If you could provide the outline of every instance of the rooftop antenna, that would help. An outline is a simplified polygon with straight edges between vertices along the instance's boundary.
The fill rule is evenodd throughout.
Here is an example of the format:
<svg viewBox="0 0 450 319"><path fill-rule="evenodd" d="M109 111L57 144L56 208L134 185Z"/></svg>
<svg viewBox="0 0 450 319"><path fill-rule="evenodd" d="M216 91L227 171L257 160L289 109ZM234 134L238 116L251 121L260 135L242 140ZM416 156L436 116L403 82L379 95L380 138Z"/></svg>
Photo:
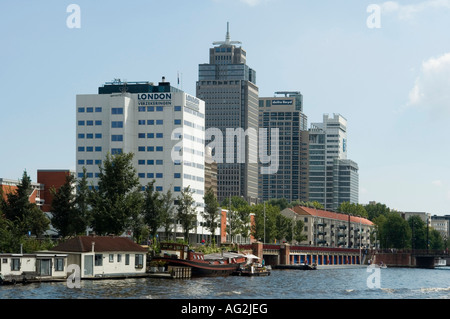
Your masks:
<svg viewBox="0 0 450 319"><path fill-rule="evenodd" d="M227 22L227 30L226 34L225 41L219 41L213 42L213 45L226 45L241 44L241 42L239 41L231 41L229 30L229 22Z"/></svg>

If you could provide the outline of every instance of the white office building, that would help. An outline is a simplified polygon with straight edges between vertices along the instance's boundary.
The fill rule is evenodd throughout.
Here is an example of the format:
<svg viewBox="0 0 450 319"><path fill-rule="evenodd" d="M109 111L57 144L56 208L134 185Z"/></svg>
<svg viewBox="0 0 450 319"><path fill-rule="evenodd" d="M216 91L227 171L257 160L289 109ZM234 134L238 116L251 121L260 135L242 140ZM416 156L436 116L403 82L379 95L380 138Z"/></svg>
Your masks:
<svg viewBox="0 0 450 319"><path fill-rule="evenodd" d="M148 82L131 82L125 83L118 80L110 82L99 88L98 94L81 94L76 97L76 167L77 178L83 177L83 167L86 167L88 180L95 186L98 180L99 168L107 154L134 153L134 163L142 188L155 179L156 191L164 193L171 189L174 197L178 197L183 189L189 186L197 205L198 218L197 225L201 224L201 214L204 204L204 166L205 102L172 86L163 79L158 85ZM199 226L192 233L201 234L208 232Z"/></svg>

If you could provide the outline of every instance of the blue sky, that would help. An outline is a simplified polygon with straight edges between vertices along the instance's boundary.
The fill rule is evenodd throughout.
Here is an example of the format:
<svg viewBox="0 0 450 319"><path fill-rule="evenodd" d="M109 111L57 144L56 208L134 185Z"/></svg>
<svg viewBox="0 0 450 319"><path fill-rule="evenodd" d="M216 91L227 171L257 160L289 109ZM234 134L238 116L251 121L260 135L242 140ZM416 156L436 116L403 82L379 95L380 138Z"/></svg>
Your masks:
<svg viewBox="0 0 450 319"><path fill-rule="evenodd" d="M37 169L75 169L75 94L96 93L99 86L116 78L131 81L159 81L163 75L176 86L178 71L182 76L182 89L194 95L199 63L208 63L208 53L213 41L224 40L228 20L232 40L240 40L247 53L247 63L255 70L260 96L272 96L276 90L300 90L304 96L304 110L308 117L308 123L320 122L324 113L341 113L348 121L348 157L358 163L360 170L360 204L374 200L401 211L423 211L439 215L450 214L450 147L448 126L450 119L450 0L388 1L381 2L358 0L303 1L295 0L109 1L9 1L2 4L0 14L0 110L0 178L19 179L25 169L35 182ZM80 7L80 28L69 28L65 22L70 15L66 10L72 2ZM366 10L373 3L380 9L379 28L368 28L367 19L374 13Z"/></svg>

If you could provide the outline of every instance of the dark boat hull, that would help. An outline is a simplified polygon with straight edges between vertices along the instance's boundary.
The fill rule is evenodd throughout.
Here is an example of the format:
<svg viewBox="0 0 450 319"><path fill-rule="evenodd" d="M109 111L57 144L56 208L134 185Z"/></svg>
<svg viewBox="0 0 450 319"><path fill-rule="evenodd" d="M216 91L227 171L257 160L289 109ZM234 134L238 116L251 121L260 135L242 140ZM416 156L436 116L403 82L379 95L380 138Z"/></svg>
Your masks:
<svg viewBox="0 0 450 319"><path fill-rule="evenodd" d="M198 262L189 260L166 258L157 258L157 260L166 261L166 266L191 267L192 277L217 276L226 276L230 275L238 269L245 263L219 264L212 264L205 262Z"/></svg>

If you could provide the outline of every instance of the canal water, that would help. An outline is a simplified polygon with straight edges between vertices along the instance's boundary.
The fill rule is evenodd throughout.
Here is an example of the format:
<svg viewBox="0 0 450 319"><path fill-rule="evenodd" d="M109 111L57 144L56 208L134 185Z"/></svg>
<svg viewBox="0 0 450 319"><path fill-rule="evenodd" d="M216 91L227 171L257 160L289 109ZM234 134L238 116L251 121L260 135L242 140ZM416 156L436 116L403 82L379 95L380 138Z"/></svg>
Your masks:
<svg viewBox="0 0 450 319"><path fill-rule="evenodd" d="M46 283L18 284L14 286L0 286L0 299L150 299L154 300L169 299L211 299L316 299L450 299L450 267L431 269L389 268L385 269L377 269L360 266L344 268L320 267L316 270L309 271L301 270L273 270L270 276L264 277L239 277L235 276L223 277L183 279L162 279L148 278L113 280L81 280L81 288L69 288L65 282Z"/></svg>

